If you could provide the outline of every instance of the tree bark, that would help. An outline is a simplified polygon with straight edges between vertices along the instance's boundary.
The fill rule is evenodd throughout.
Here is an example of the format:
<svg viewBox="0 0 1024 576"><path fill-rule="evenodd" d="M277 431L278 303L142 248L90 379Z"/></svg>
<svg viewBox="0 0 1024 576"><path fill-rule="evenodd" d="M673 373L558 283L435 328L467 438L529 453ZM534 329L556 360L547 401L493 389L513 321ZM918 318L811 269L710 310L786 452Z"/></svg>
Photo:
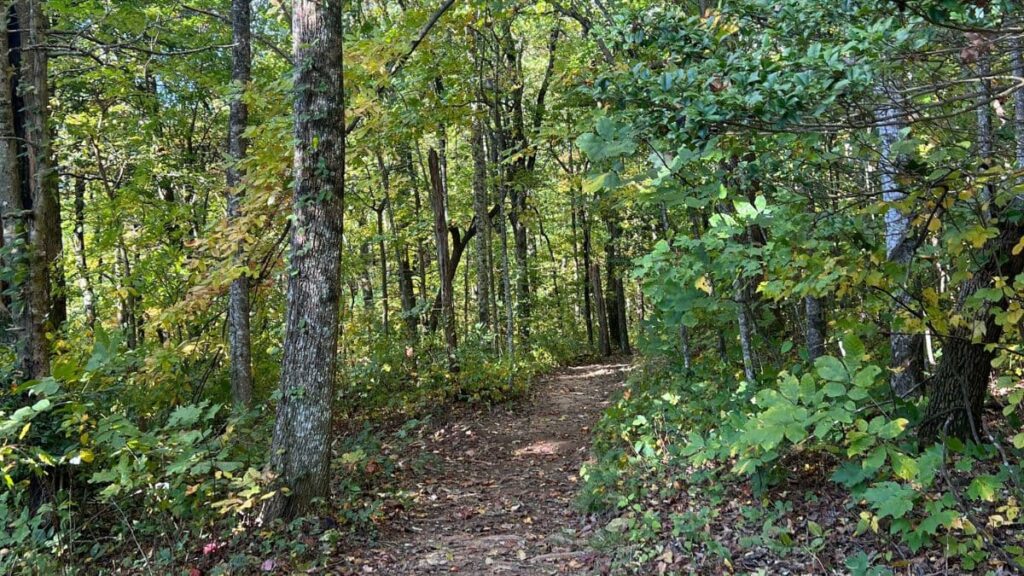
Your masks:
<svg viewBox="0 0 1024 576"><path fill-rule="evenodd" d="M4 266L13 272L11 289L14 293L12 308L16 333L18 367L23 379L39 378L50 374L50 344L46 337L48 316L51 312L49 297L49 281L45 248L33 223L40 208L34 204L39 198L32 192L33 170L32 153L26 145L27 133L22 83L25 66L23 60L24 27L30 24L23 19L18 4L10 6L5 15L5 32L0 40L0 97L0 215L3 221L3 235L7 249Z"/></svg>
<svg viewBox="0 0 1024 576"><path fill-rule="evenodd" d="M982 410L989 383L995 351L989 347L999 342L1004 327L996 321L993 312L1007 303L1004 295L999 302L990 302L968 316L967 325L956 328L945 339L942 349L942 355L930 386L930 399L922 422L919 428L919 439L925 444L940 441L944 435L977 441L982 437ZM971 278L961 286L956 305L957 313L965 313L968 300L980 289L990 287L997 276L1009 280L1024 272L1024 254L1012 255L1013 247L1024 234L1024 226L1006 221L1000 227L1000 235L992 241L988 257ZM1019 200L1006 209L1019 210Z"/></svg>
<svg viewBox="0 0 1024 576"><path fill-rule="evenodd" d="M737 307L737 315L741 348L745 378L748 383L752 384L756 382L756 370L753 349L753 327L749 312L749 304L747 283L737 275L733 286Z"/></svg>
<svg viewBox="0 0 1024 576"><path fill-rule="evenodd" d="M595 313L598 319L599 350L602 356L611 356L611 344L608 323L608 318L602 291L600 271L598 263L595 262L591 264L590 273L595 309Z"/></svg>
<svg viewBox="0 0 1024 576"><path fill-rule="evenodd" d="M338 352L341 247L343 230L345 171L345 122L342 47L342 3L337 0L295 0L292 4L292 24L294 63L295 183L290 268L286 306L286 330L280 380L281 388L269 465L287 492L279 491L268 503L260 516L264 522L279 517L290 518L308 511L315 500L328 496L332 409Z"/></svg>
<svg viewBox="0 0 1024 576"><path fill-rule="evenodd" d="M879 163L880 178L883 200L890 205L885 215L885 236L887 260L907 268L913 255L910 245L910 218L894 205L905 200L907 194L900 188L897 178L900 162L893 149L899 139L902 126L901 113L895 103L885 103L876 110L876 118L880 125L877 129L880 141L881 157ZM904 397L913 393L920 381L920 374L916 368L920 363L915 360L915 355L920 349L916 335L904 333L895 325L890 337L891 361L890 387L897 396ZM911 301L904 287L900 287L895 296L898 301L894 306L897 310ZM879 90L885 97L889 97L888 90Z"/></svg>
<svg viewBox="0 0 1024 576"><path fill-rule="evenodd" d="M74 204L75 221L74 236L74 242L75 258L78 276L78 285L82 295L83 314L90 329L94 329L96 317L95 299L88 268L85 235L85 200L86 182L84 178L76 175L74 183L74 191L75 195Z"/></svg>
<svg viewBox="0 0 1024 576"><path fill-rule="evenodd" d="M248 120L248 108L242 96L251 80L251 0L232 0L231 13L233 40L231 78L234 92L230 102L228 136L229 163L226 176L228 189L228 221L237 220L241 214L241 205L243 194L241 187L243 174L238 164L247 154L248 142L244 135ZM250 280L247 269L242 275L232 281L229 290L228 310L230 359L230 384L234 405L246 410L252 405L253 382L251 351L250 302ZM236 257L244 263L243 249L240 245L236 251Z"/></svg>
<svg viewBox="0 0 1024 576"><path fill-rule="evenodd" d="M431 203L434 214L434 228L440 284L440 314L450 371L458 371L456 355L457 341L455 320L453 282L454 274L449 274L449 251L446 196L441 165L437 151L431 148L428 154L428 160L431 183Z"/></svg>
<svg viewBox="0 0 1024 576"><path fill-rule="evenodd" d="M588 342L592 347L594 344L594 334L592 298L592 292L593 278L591 277L592 267L592 259L591 255L592 249L590 220L584 208L581 205L580 214L582 238L582 244L581 248L582 254L584 274L583 283L583 302L585 322L588 336Z"/></svg>
<svg viewBox="0 0 1024 576"><path fill-rule="evenodd" d="M1019 89L1014 92L1014 115L1015 149L1016 165L1018 169L1024 169L1024 89ZM1011 47L1011 62L1014 78L1024 78L1024 50L1019 36L1013 36Z"/></svg>
<svg viewBox="0 0 1024 576"><path fill-rule="evenodd" d="M19 0L16 4L21 31L21 70L17 89L23 103L24 134L26 145L23 152L27 159L27 178L32 201L33 218L29 225L39 248L40 263L44 268L46 290L49 294L48 325L54 329L59 328L67 319L66 293L59 197L58 175L54 168L49 121L48 56L46 48L48 23L42 0Z"/></svg>
<svg viewBox="0 0 1024 576"><path fill-rule="evenodd" d="M376 217L378 252L378 257L380 261L381 282L382 319L384 335L389 335L389 301L388 278L388 272L386 252L386 246L384 238L384 211L387 207L384 200L379 206L375 206Z"/></svg>
<svg viewBox="0 0 1024 576"><path fill-rule="evenodd" d="M471 145L474 164L473 183L474 198L473 207L479 228L476 241L477 301L477 320L487 330L491 330L490 307L491 264L490 259L491 250L490 243L490 221L488 213L487 163L484 142L482 120L474 115L471 130Z"/></svg>
<svg viewBox="0 0 1024 576"><path fill-rule="evenodd" d="M824 313L819 298L809 295L804 297L804 303L806 318L805 324L806 330L806 337L808 360L812 362L817 358L825 354L825 333L826 327Z"/></svg>

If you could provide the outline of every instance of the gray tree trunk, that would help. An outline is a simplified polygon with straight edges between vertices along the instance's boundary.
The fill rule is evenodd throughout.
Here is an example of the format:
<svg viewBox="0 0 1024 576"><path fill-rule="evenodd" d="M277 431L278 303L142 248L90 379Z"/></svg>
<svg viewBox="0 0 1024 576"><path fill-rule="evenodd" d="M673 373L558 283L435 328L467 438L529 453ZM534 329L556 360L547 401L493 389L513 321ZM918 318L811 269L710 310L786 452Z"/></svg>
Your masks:
<svg viewBox="0 0 1024 576"><path fill-rule="evenodd" d="M590 271L590 277L592 285L595 313L598 319L598 337L600 353L604 356L611 356L611 340L609 330L607 313L602 290L600 271L598 263L594 262L591 266Z"/></svg>
<svg viewBox="0 0 1024 576"><path fill-rule="evenodd" d="M910 218L894 205L905 200L906 195L897 182L900 162L893 148L898 142L903 125L901 112L895 103L885 103L874 112L879 125L877 129L879 135L881 155L879 163L880 180L883 200L890 205L885 215L885 242L888 261L907 267L913 256L910 244ZM916 335L903 333L895 326L890 337L891 363L890 387L897 396L904 397L914 392L920 380L916 367L920 364L915 357L921 349ZM909 296L901 286L895 296L900 303L894 305L898 310L902 305L909 305ZM880 88L879 93L889 99L889 91Z"/></svg>
<svg viewBox="0 0 1024 576"><path fill-rule="evenodd" d="M808 358L812 363L817 358L825 354L825 339L826 327L824 314L820 299L814 296L807 295L804 299L804 303L806 318L806 338Z"/></svg>
<svg viewBox="0 0 1024 576"><path fill-rule="evenodd" d="M229 164L226 175L228 190L228 220L237 220L241 213L242 191L241 187L243 174L238 164L247 154L248 142L244 135L248 120L248 108L242 96L251 79L251 0L232 0L231 14L233 38L231 78L234 92L230 102L228 137ZM250 302L250 281L247 273L232 281L229 290L228 317L228 332L230 352L230 383L233 403L237 406L246 410L252 405L253 382L251 351ZM240 246L235 257L245 259Z"/></svg>
<svg viewBox="0 0 1024 576"><path fill-rule="evenodd" d="M490 221L488 210L487 166L482 122L481 118L474 116L471 129L471 142L474 165L473 184L474 196L473 205L475 217L479 228L476 239L477 303L477 319L486 329L490 330L490 300L491 272Z"/></svg>
<svg viewBox="0 0 1024 576"><path fill-rule="evenodd" d="M345 126L342 45L342 3L338 0L296 0L291 4L294 64L295 180L290 265L286 305L286 330L280 378L281 394L278 405L269 466L288 493L279 491L266 505L260 518L264 521L279 517L290 518L308 511L314 500L328 496L332 409L338 353L341 248L343 231L345 168Z"/></svg>
<svg viewBox="0 0 1024 576"><path fill-rule="evenodd" d="M434 215L434 229L440 284L440 315L450 370L457 371L458 366L456 358L457 340L454 304L453 274L449 274L450 265L449 261L450 257L448 237L447 204L441 164L436 150L431 148L428 154L428 160L431 183L431 204Z"/></svg>
<svg viewBox="0 0 1024 576"><path fill-rule="evenodd" d="M382 319L383 329L385 336L389 335L390 326L389 307L388 271L384 230L384 211L387 207L383 200L380 205L375 207L377 232L378 253L378 257L380 261L381 283Z"/></svg>
<svg viewBox="0 0 1024 576"><path fill-rule="evenodd" d="M748 302L748 291L746 283L738 276L734 281L733 289L737 303L737 315L741 348L744 370L744 375L747 382L753 384L756 380L756 369L753 350L753 323L749 313Z"/></svg>

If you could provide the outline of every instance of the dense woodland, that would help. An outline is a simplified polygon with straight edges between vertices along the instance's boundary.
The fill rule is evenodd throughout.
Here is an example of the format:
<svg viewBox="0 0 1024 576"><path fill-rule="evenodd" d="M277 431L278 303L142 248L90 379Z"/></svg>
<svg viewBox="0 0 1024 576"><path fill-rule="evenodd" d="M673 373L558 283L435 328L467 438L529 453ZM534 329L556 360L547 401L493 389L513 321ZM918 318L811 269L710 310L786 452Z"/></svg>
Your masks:
<svg viewBox="0 0 1024 576"><path fill-rule="evenodd" d="M363 562L423 502L410 488L416 473L444 474L415 455L456 413L472 419L536 402L544 375L560 366L630 362L630 374L597 421L579 426L589 457L572 475L580 554L553 572L535 571L522 551L519 574L849 573L853 574L1018 573L1024 570L1024 532L1021 528L1024 372L1024 13L1017 0L683 0L433 0L0 0L7 30L0 38L0 469L0 572L18 574L421 573Z"/></svg>

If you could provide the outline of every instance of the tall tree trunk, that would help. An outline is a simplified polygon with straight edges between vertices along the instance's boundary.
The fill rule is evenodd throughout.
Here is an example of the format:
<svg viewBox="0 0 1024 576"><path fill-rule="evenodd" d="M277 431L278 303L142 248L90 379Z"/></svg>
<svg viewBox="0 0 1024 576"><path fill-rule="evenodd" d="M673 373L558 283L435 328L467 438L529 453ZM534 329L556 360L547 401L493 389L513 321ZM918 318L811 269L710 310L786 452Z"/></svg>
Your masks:
<svg viewBox="0 0 1024 576"><path fill-rule="evenodd" d="M491 284L490 273L490 221L488 211L487 163L484 146L482 119L474 115L471 130L471 145L474 164L473 183L474 198L473 203L474 212L479 228L476 240L477 300L477 321L490 331L490 288Z"/></svg>
<svg viewBox="0 0 1024 576"><path fill-rule="evenodd" d="M692 352L690 342L689 330L685 323L681 323L679 328L680 344L681 353L683 357L684 364L684 368L688 371L692 369Z"/></svg>
<svg viewBox="0 0 1024 576"><path fill-rule="evenodd" d="M1015 148L1016 166L1018 170L1024 169L1024 89L1019 89L1014 92L1014 114ZM1017 78L1024 78L1024 51L1020 37L1016 35L1012 38L1011 53L1012 75Z"/></svg>
<svg viewBox="0 0 1024 576"><path fill-rule="evenodd" d="M242 192L241 187L243 174L238 164L247 154L248 142L244 135L248 119L248 110L243 95L251 79L251 0L232 0L231 14L233 38L231 77L234 91L230 103L228 137L229 164L227 172L228 200L228 221L237 220L241 213ZM237 406L247 410L252 404L253 380L251 353L250 302L250 281L247 271L231 282L229 290L228 310L230 359L230 382L233 402ZM243 250L240 245L235 256L244 262Z"/></svg>
<svg viewBox="0 0 1024 576"><path fill-rule="evenodd" d="M817 358L825 354L825 333L826 327L824 315L820 299L815 296L807 295L804 299L804 304L806 319L805 324L808 359L812 362Z"/></svg>
<svg viewBox="0 0 1024 576"><path fill-rule="evenodd" d="M598 319L599 351L604 356L611 356L611 343L608 322L608 318L602 291L600 271L598 263L594 261L591 265L590 271L595 309L595 313Z"/></svg>
<svg viewBox="0 0 1024 576"><path fill-rule="evenodd" d="M342 47L342 3L338 0L294 0L291 6L294 62L295 182L290 267L286 306L286 330L281 369L281 389L270 456L270 467L287 493L279 491L266 505L260 517L265 521L278 517L290 518L308 511L314 499L328 496L332 409L338 352L341 247L343 231L345 171L345 121Z"/></svg>
<svg viewBox="0 0 1024 576"><path fill-rule="evenodd" d="M385 164L383 155L377 153L377 159L385 195L385 205L389 226L394 236L393 244L398 271L398 281L402 320L409 336L415 336L418 323L413 311L415 304L415 299L413 281L413 272L410 262L408 249L404 236L405 224L399 225L396 220L394 202L391 197L390 180L390 171Z"/></svg>
<svg viewBox="0 0 1024 576"><path fill-rule="evenodd" d="M74 183L74 212L75 216L74 243L75 259L78 277L78 285L82 295L83 312L88 326L93 329L96 321L95 298L89 273L86 253L85 232L85 200L86 182L84 178L76 175Z"/></svg>
<svg viewBox="0 0 1024 576"><path fill-rule="evenodd" d="M19 11L12 5L5 15L5 33L0 36L0 78L11 80L0 82L0 214L3 220L3 235L8 248L3 266L12 272L12 311L15 322L18 367L23 379L39 378L49 374L50 355L49 342L46 337L47 317L50 311L47 268L45 264L45 255L31 224L34 214L33 196L31 192L29 154L24 145L26 134L23 102L20 96L23 34Z"/></svg>
<svg viewBox="0 0 1024 576"><path fill-rule="evenodd" d="M364 309L368 315L372 313L374 306L374 295L371 277L371 269L373 265L373 255L371 250L369 241L364 240L360 244L359 250L362 267L359 284L362 296ZM360 229L366 230L367 224L365 214L360 213L357 223Z"/></svg>
<svg viewBox="0 0 1024 576"><path fill-rule="evenodd" d="M881 153L879 168L883 200L890 205L885 215L885 236L887 260L907 268L913 255L910 243L910 219L895 205L905 200L906 196L897 180L900 162L893 149L899 139L899 133L903 125L899 108L895 103L885 103L876 110ZM890 387L897 396L904 397L912 393L917 387L921 377L916 368L920 364L914 357L921 349L916 335L903 333L898 326L894 326L890 337L891 363ZM893 306L897 309L910 304L909 296L904 288L900 287L895 295L899 303ZM889 90L879 90L886 97L890 97Z"/></svg>
<svg viewBox="0 0 1024 576"><path fill-rule="evenodd" d="M58 176L54 168L49 125L49 102L47 36L48 22L43 10L44 2L40 0L18 0L16 4L21 31L20 37L21 67L17 89L23 103L24 135L26 145L23 152L27 158L27 176L33 216L29 224L39 250L40 263L44 266L46 289L49 295L48 323L51 328L58 329L67 319L65 276L63 264L63 246L60 215Z"/></svg>
<svg viewBox="0 0 1024 576"><path fill-rule="evenodd" d="M756 380L756 369L753 348L753 323L750 317L748 296L749 292L745 280L737 276L733 286L737 307L737 315L741 348L744 370L744 375L747 382L753 384Z"/></svg>
<svg viewBox="0 0 1024 576"><path fill-rule="evenodd" d="M384 210L387 208L385 199L379 206L374 208L376 215L378 250L378 257L380 261L381 275L381 286L382 314L383 330L386 337L389 333L389 302L388 279L388 272L384 231Z"/></svg>
<svg viewBox="0 0 1024 576"><path fill-rule="evenodd" d="M618 242L621 237L622 229L613 215L606 221L610 239L606 245L607 275L607 294L605 298L611 339L613 344L624 354L631 354L628 332L628 317L624 286L619 268Z"/></svg>
<svg viewBox="0 0 1024 576"><path fill-rule="evenodd" d="M441 163L437 151L431 148L428 154L429 171L431 182L431 203L434 214L434 229L440 284L440 314L450 369L455 372L458 368L456 358L457 342L454 305L453 274L448 273L450 267L446 197Z"/></svg>
<svg viewBox="0 0 1024 576"><path fill-rule="evenodd" d="M591 230L590 221L584 207L580 206L580 212L582 239L582 250L583 266L585 274L583 280L584 283L583 290L584 295L583 302L585 321L588 337L588 342L592 347L594 344L594 334L592 298L592 292L593 278L591 277L592 267L592 251Z"/></svg>

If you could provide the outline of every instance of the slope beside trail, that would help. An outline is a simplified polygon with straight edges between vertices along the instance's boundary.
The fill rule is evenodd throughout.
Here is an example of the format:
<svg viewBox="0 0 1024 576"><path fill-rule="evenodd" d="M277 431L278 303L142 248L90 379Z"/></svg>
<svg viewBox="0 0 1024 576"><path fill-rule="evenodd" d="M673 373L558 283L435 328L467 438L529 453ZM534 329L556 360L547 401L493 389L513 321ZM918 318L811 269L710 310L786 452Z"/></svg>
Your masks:
<svg viewBox="0 0 1024 576"><path fill-rule="evenodd" d="M615 391L623 387L628 363L603 363L563 368L539 380L529 400L457 418L434 430L412 448L427 454L427 468L408 480L407 490L414 495L404 522L390 528L377 543L363 550L344 567L352 573L380 574L396 576L450 574L477 575L505 575L600 574L606 572L602 558L586 546L593 528L572 504L579 489L579 471L588 454L591 431Z"/></svg>

